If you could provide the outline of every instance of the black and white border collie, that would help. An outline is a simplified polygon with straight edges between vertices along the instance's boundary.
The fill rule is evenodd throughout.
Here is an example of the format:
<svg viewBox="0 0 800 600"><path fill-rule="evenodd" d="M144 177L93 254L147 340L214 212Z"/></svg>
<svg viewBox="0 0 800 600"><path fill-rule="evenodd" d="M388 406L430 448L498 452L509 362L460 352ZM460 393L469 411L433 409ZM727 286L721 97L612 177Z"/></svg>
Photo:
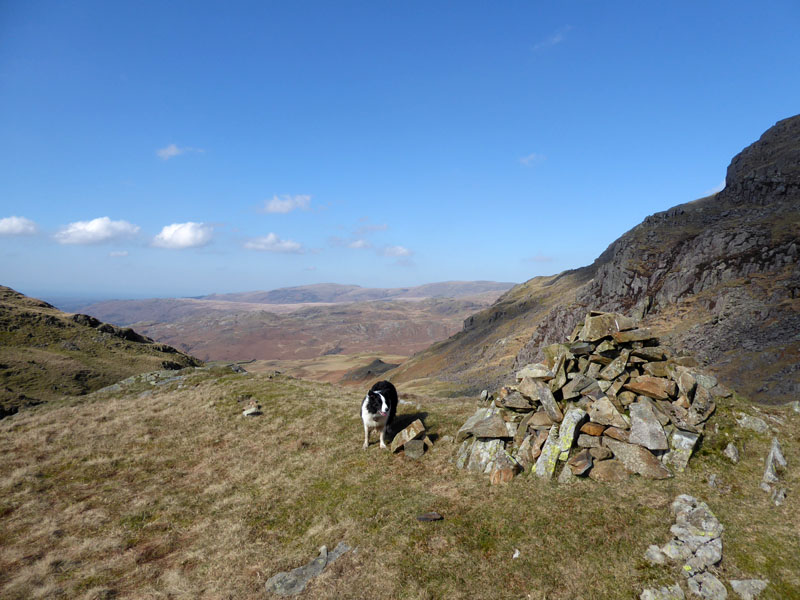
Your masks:
<svg viewBox="0 0 800 600"><path fill-rule="evenodd" d="M371 387L361 405L361 416L364 427L364 439L363 448L367 450L369 443L369 431L377 428L380 432L380 448L386 448L385 438L386 430L391 424L395 416L398 400L397 392L393 384L388 381L380 381Z"/></svg>

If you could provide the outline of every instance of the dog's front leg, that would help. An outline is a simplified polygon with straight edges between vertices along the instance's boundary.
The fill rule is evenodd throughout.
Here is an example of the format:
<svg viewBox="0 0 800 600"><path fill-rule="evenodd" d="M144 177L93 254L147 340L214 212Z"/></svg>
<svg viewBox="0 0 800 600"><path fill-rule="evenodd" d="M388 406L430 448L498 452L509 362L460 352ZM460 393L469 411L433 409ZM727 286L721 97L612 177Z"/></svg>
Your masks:
<svg viewBox="0 0 800 600"><path fill-rule="evenodd" d="M364 432L365 436L363 445L363 449L367 449L369 444L368 442L369 438L369 429L366 423L364 423Z"/></svg>
<svg viewBox="0 0 800 600"><path fill-rule="evenodd" d="M385 425L381 427L380 434L380 448L385 449L387 448L385 441L385 435L387 427Z"/></svg>

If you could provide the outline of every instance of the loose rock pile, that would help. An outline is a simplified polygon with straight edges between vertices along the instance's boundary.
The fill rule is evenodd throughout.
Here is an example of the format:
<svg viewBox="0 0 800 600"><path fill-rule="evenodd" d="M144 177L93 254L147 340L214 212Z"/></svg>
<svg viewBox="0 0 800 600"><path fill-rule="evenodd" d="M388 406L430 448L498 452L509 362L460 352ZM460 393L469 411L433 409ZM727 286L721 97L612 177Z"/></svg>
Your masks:
<svg viewBox="0 0 800 600"><path fill-rule="evenodd" d="M392 440L390 448L392 453L398 452L402 449L406 458L415 460L421 458L427 449L431 448L433 444L426 432L426 430L421 420L417 419L404 429L396 434Z"/></svg>
<svg viewBox="0 0 800 600"><path fill-rule="evenodd" d="M709 569L721 562L723 555L722 535L724 528L707 504L691 496L683 494L677 497L671 507L676 522L669 528L674 537L663 546L650 545L644 557L652 565L674 564L681 565L681 571L687 579L687 585L692 594L708 600L725 600L728 596L725 586ZM731 580L730 584L740 598L753 600L769 585L766 580L751 579L747 580ZM640 596L640 600L683 600L685 597L680 585L676 584L668 587L645 589Z"/></svg>
<svg viewBox="0 0 800 600"><path fill-rule="evenodd" d="M457 434L456 441L461 443L456 459L457 467L490 475L492 484L507 482L524 470L546 479L552 479L561 463L565 463L558 480L564 482L581 475L600 481L623 480L633 472L647 478L662 479L684 470L709 418L716 408L715 399L731 395L711 376L699 372L692 357L677 357L647 329L639 328L633 319L614 313L590 312L565 343L544 347L545 362L530 364L516 373L517 385L502 388L495 399L486 393L482 399L486 403L471 416Z"/></svg>

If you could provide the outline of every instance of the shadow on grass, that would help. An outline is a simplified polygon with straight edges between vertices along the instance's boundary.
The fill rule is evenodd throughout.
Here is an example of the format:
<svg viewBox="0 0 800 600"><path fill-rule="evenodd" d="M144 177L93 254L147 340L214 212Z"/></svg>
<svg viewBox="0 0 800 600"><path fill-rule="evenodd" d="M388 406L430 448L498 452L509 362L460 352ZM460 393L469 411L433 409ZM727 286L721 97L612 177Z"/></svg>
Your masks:
<svg viewBox="0 0 800 600"><path fill-rule="evenodd" d="M395 435L407 427L413 422L418 419L422 421L425 425L425 420L428 416L428 413L423 411L416 411L418 412L397 414L387 432L390 442L394 437Z"/></svg>

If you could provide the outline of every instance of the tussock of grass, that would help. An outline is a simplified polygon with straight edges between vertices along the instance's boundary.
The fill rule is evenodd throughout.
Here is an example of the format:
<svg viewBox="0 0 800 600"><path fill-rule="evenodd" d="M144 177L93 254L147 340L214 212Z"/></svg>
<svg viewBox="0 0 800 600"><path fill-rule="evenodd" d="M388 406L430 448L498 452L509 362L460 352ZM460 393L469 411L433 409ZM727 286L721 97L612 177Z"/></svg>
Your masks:
<svg viewBox="0 0 800 600"><path fill-rule="evenodd" d="M0 421L0 595L4 598L263 598L266 578L306 563L323 543L331 548L342 539L354 547L308 586L304 598L636 598L645 586L682 580L676 568L648 566L641 557L648 545L669 540L670 503L678 493L690 493L706 500L725 526L723 561L717 570L723 578L768 577L772 583L763 598L786 598L800 595L796 562L800 524L794 494L800 455L795 431L800 417L772 409L787 421L780 436L791 469L783 476L790 495L782 507L774 507L758 486L770 438L732 427L732 407L720 407L718 432L710 431L687 473L676 479L655 482L634 478L626 485L603 485L585 480L566 487L521 476L507 486L490 487L486 478L459 471L450 462L456 447L440 442L418 463L379 449L374 439L368 451L361 450L362 431L358 411L362 391L264 375L217 376L207 372L190 376L182 388L165 386L143 394L89 396L83 404L41 407ZM434 435L452 434L475 408L471 401L430 397L418 389L400 409L401 422L420 415ZM739 444L743 460L733 468L720 453L729 438ZM263 417L242 418L243 398L253 398L262 405ZM705 480L712 471L732 490L726 493L709 488ZM435 509L445 520L423 524L415 516Z"/></svg>

